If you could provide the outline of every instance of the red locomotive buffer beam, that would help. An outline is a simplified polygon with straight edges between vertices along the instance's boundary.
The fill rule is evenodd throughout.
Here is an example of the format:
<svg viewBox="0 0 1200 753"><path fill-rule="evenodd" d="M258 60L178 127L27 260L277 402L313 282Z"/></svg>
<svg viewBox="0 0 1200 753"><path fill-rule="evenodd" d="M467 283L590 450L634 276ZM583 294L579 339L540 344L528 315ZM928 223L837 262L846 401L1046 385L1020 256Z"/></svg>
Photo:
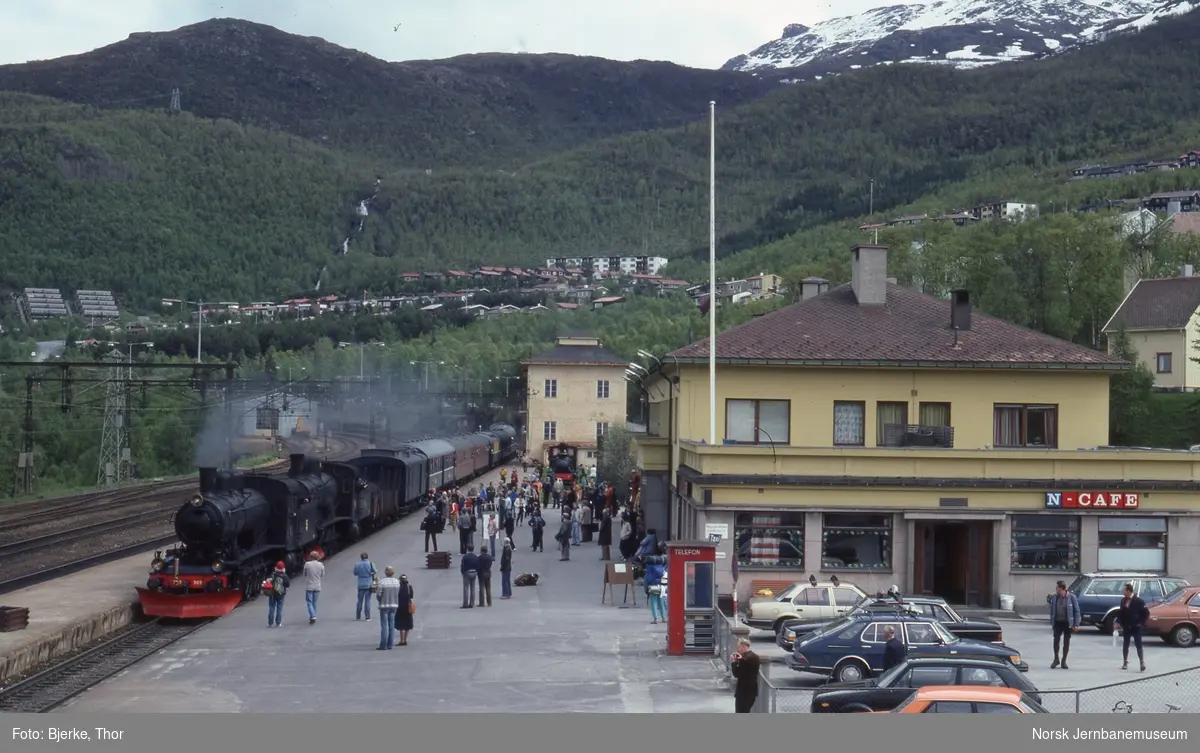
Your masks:
<svg viewBox="0 0 1200 753"><path fill-rule="evenodd" d="M146 616L184 619L220 617L230 613L240 604L243 598L242 592L237 590L222 590L227 586L226 579L221 576L203 576L183 574L177 575L156 573L149 578L151 582L157 581L155 588L145 587L136 588L143 612Z"/></svg>

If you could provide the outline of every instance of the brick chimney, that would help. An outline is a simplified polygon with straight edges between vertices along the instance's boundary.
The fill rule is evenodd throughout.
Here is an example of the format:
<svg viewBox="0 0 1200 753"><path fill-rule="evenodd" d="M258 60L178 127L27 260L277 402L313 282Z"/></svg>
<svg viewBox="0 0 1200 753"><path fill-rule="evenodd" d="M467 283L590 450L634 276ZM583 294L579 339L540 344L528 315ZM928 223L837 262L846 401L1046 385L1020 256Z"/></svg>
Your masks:
<svg viewBox="0 0 1200 753"><path fill-rule="evenodd" d="M808 300L824 293L828 290L829 282L827 279L819 277L806 277L801 282L801 300Z"/></svg>
<svg viewBox="0 0 1200 753"><path fill-rule="evenodd" d="M887 281L887 247L878 245L859 245L852 250L852 288L859 306L878 306L886 304Z"/></svg>

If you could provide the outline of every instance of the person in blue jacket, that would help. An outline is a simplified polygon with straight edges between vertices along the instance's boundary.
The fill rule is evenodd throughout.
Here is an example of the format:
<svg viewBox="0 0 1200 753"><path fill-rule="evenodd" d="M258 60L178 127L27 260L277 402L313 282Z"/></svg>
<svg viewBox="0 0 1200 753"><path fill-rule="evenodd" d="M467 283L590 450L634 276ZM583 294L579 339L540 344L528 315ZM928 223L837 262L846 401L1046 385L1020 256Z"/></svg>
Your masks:
<svg viewBox="0 0 1200 753"><path fill-rule="evenodd" d="M666 569L664 557L648 557L645 569L644 581L653 624L666 623L667 619L663 594L662 582Z"/></svg>
<svg viewBox="0 0 1200 753"><path fill-rule="evenodd" d="M365 618L368 622L371 618L370 609L371 597L377 573L374 565L370 562L367 551L360 554L360 561L354 565L353 570L357 583L356 621Z"/></svg>

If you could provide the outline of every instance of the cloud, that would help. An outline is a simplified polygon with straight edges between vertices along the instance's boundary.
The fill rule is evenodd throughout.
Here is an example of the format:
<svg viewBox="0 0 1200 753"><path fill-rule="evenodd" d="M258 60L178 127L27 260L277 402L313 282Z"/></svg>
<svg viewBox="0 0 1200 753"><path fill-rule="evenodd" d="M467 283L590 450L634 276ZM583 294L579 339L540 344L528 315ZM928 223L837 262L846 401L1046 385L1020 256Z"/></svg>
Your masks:
<svg viewBox="0 0 1200 753"><path fill-rule="evenodd" d="M659 58L697 67L717 67L726 60L777 37L787 23L813 23L836 14L833 5L822 0L616 0L587 4L563 3L557 0L419 0L402 3L372 0L352 4L296 0L35 0L5 3L0 12L0 64L78 54L125 39L131 32L164 31L216 17L233 17L268 24L291 33L314 36L388 60L440 58L475 52L562 52L626 60ZM837 14L853 13L882 3L877 0L844 0L835 7Z"/></svg>

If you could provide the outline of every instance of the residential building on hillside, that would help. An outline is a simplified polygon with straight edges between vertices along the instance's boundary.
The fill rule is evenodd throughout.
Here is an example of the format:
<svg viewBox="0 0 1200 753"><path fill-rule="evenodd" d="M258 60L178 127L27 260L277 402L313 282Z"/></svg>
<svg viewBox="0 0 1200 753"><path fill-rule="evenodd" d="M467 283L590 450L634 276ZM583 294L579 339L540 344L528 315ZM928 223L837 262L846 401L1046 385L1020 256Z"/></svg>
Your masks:
<svg viewBox="0 0 1200 753"><path fill-rule="evenodd" d="M1180 235L1200 235L1200 212L1181 213L1171 216L1164 226L1173 234Z"/></svg>
<svg viewBox="0 0 1200 753"><path fill-rule="evenodd" d="M763 272L746 278L748 289L755 298L772 297L780 293L782 286L782 278L777 275Z"/></svg>
<svg viewBox="0 0 1200 753"><path fill-rule="evenodd" d="M668 258L652 256L614 256L604 257L591 256L587 257L572 257L550 258L546 259L546 268L587 268L595 272L619 272L626 275L636 274L653 275L658 273L668 262Z"/></svg>
<svg viewBox="0 0 1200 753"><path fill-rule="evenodd" d="M1190 190L1160 192L1143 199L1142 206L1149 210L1157 212L1167 212L1172 215L1178 212L1190 212L1200 209L1200 190Z"/></svg>
<svg viewBox="0 0 1200 753"><path fill-rule="evenodd" d="M709 342L702 340L657 359L640 383L650 407L646 434L637 437L646 521L676 539L701 539L720 533L719 558L738 558L740 598L747 599L756 579L791 581L833 575L873 593L896 583L905 593L937 594L957 603L994 607L1003 593L1015 595L1018 606L1041 611L1055 581L1098 569L1196 571L1200 568L1200 453L1109 448L1109 378L1131 366L1114 356L1064 341L973 311L970 293L958 291L945 301L887 282L887 247L859 245L852 254L852 281L725 331L716 337L716 436L710 436ZM731 592L732 573L718 566L718 590Z"/></svg>
<svg viewBox="0 0 1200 753"><path fill-rule="evenodd" d="M1139 207L1131 211L1122 214L1117 217L1117 227L1119 236L1123 238L1134 236L1145 236L1156 230L1161 224L1160 218L1153 212L1143 207Z"/></svg>
<svg viewBox="0 0 1200 753"><path fill-rule="evenodd" d="M1200 365L1193 360L1200 342L1200 277L1194 276L1192 265L1185 265L1181 277L1139 280L1129 292L1102 329L1113 345L1117 333L1123 330L1138 360L1154 374L1156 389L1164 391L1193 391L1200 387Z"/></svg>
<svg viewBox="0 0 1200 753"><path fill-rule="evenodd" d="M1031 219L1037 216L1038 208L1036 204L1007 201L998 201L978 205L971 210L971 214L979 220L1000 219L1006 219L1016 221Z"/></svg>
<svg viewBox="0 0 1200 753"><path fill-rule="evenodd" d="M526 452L532 457L547 460L552 449L562 444L576 448L578 463L595 462L599 439L610 426L625 427L627 411L625 371L630 362L604 348L596 337L577 334L557 337L555 347L522 361L528 387Z"/></svg>

